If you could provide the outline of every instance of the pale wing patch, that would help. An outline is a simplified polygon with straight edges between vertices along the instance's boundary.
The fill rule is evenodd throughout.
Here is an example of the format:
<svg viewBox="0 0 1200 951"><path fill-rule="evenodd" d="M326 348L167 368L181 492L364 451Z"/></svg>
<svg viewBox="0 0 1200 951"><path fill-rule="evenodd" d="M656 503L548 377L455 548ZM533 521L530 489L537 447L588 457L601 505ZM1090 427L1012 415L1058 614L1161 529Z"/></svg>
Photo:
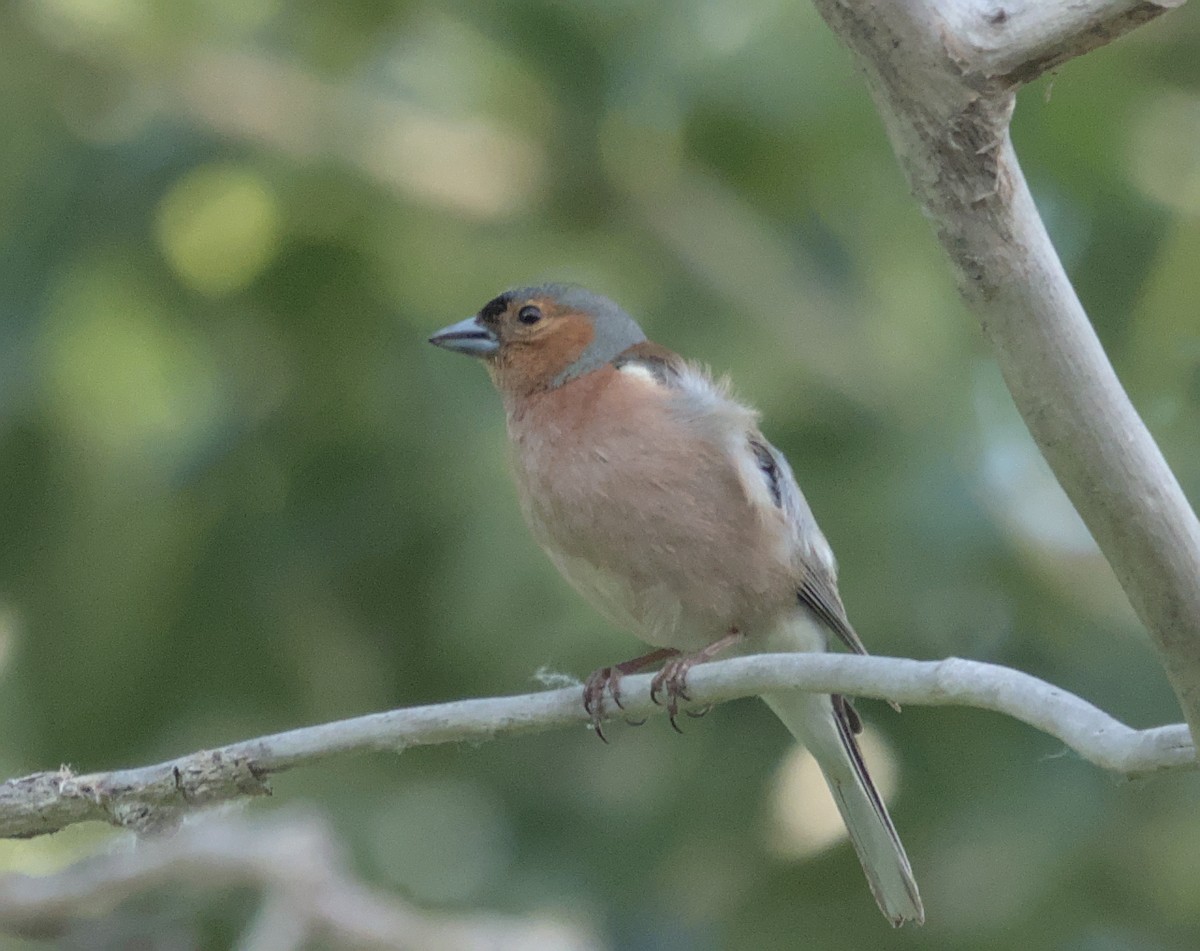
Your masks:
<svg viewBox="0 0 1200 951"><path fill-rule="evenodd" d="M618 366L618 372L630 377L641 380L656 386L661 386L661 381L658 375L644 363L633 361L629 361L623 363Z"/></svg>

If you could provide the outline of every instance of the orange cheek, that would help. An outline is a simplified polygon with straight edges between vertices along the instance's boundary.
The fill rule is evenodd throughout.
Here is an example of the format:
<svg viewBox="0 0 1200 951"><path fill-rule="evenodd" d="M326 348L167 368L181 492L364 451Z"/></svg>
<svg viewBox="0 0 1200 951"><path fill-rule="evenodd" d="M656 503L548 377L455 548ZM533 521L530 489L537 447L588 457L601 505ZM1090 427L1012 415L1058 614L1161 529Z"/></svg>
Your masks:
<svg viewBox="0 0 1200 951"><path fill-rule="evenodd" d="M495 363L493 375L498 387L508 392L524 394L545 388L556 377L579 359L594 336L592 325L585 317L569 316L555 321L545 332L525 341L510 343Z"/></svg>

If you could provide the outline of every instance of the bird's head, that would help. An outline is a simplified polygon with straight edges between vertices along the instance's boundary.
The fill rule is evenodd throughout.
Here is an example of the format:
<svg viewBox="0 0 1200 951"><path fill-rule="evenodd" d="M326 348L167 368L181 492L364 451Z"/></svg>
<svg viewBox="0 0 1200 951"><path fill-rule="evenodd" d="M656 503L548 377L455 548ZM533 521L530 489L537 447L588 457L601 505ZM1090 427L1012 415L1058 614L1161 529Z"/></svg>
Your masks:
<svg viewBox="0 0 1200 951"><path fill-rule="evenodd" d="M609 363L628 348L647 339L635 321L610 299L573 285L551 284L510 290L492 299L474 316L438 331L429 341L437 346L482 359L497 388L507 397L523 397L540 390L553 389Z"/></svg>

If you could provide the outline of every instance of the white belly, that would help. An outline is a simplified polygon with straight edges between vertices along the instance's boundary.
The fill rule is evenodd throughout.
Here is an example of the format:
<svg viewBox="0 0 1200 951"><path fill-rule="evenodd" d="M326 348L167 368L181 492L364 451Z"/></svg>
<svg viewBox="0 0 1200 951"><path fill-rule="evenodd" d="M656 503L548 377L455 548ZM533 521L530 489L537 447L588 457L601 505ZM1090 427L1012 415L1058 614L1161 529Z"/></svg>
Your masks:
<svg viewBox="0 0 1200 951"><path fill-rule="evenodd" d="M663 583L637 584L630 579L599 568L583 558L571 556L546 548L551 560L572 586L614 625L633 634L646 643L656 647L672 647L686 652L698 650L727 633L715 618L693 616L686 612L680 600Z"/></svg>

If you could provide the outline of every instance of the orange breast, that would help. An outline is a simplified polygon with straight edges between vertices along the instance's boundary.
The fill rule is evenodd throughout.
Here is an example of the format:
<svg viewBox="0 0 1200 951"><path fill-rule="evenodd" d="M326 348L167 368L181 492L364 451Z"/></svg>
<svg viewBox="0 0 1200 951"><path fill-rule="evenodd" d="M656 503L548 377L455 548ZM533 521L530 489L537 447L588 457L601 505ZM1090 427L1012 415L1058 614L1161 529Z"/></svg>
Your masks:
<svg viewBox="0 0 1200 951"><path fill-rule="evenodd" d="M780 557L779 533L785 530L781 518L766 518L751 503L725 447L714 444L672 407L670 393L651 381L605 367L555 390L537 394L510 409L509 425L521 503L534 535L572 582L612 619L650 642L682 647L711 641L735 625L745 630L795 603L791 563Z"/></svg>

